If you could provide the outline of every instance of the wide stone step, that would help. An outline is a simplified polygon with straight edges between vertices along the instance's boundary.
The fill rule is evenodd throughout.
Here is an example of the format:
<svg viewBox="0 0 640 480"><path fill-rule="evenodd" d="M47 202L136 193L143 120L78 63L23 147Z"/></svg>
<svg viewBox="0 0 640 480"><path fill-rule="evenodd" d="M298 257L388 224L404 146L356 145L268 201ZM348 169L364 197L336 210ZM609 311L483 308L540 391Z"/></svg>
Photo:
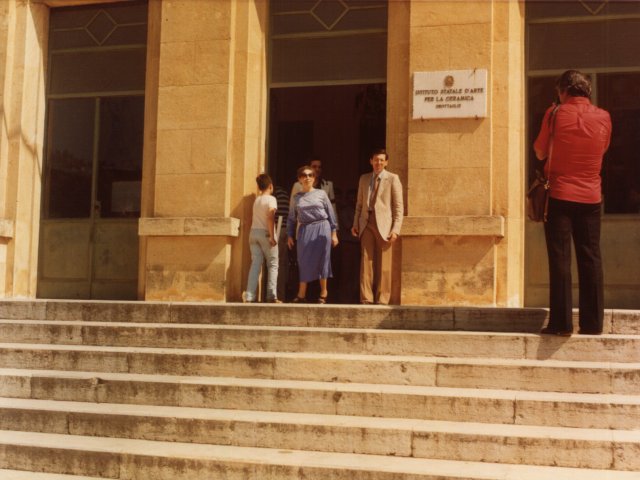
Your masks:
<svg viewBox="0 0 640 480"><path fill-rule="evenodd" d="M296 352L301 351L335 353L391 355L397 354L426 356L507 358L514 359L548 359L611 362L640 362L640 335L614 335L562 337L520 333L409 331L337 328L234 326L218 325L123 323L2 320L0 324L0 338L10 343L38 343L157 347L166 348L205 348L209 349Z"/></svg>
<svg viewBox="0 0 640 480"><path fill-rule="evenodd" d="M423 458L604 469L625 470L640 470L640 431L629 431L507 425L309 414L111 404L100 404L0 398L0 430L9 430L64 434L268 448L383 455Z"/></svg>
<svg viewBox="0 0 640 480"><path fill-rule="evenodd" d="M0 396L9 397L74 401L250 410L255 409L278 412L311 413L494 423L630 430L640 428L640 395L583 394L414 386L232 378L78 372L17 369L0 369Z"/></svg>
<svg viewBox="0 0 640 480"><path fill-rule="evenodd" d="M0 469L0 479L5 480L99 480L101 477L94 477L71 475L27 471L16 470Z"/></svg>
<svg viewBox="0 0 640 480"><path fill-rule="evenodd" d="M105 347L72 345L4 344L0 345L0 368L18 368L193 376L233 377L334 382L371 383L429 386L566 392L571 393L595 393L640 394L640 363L577 362L556 360L523 360L476 358L468 359L390 355L368 355L311 353L232 351L130 347Z"/></svg>
<svg viewBox="0 0 640 480"><path fill-rule="evenodd" d="M243 447L202 445L186 443L92 437L24 432L0 431L0 467L40 470L113 478L168 480L196 480L220 478L231 480L262 480L269 478L284 480L361 480L440 480L449 479L490 480L539 480L543 479L564 480L637 480L637 472L580 469L570 468L453 461L371 455L283 450Z"/></svg>
<svg viewBox="0 0 640 480"><path fill-rule="evenodd" d="M458 330L537 333L547 320L548 310L539 308L449 307L325 305L290 305L150 302L76 301L70 300L1 300L0 305L0 318L11 319L104 321L167 323L187 323L327 327L378 328L414 330ZM640 334L640 311L606 309L604 325L606 333L623 334ZM577 326L577 310L574 310L574 319Z"/></svg>

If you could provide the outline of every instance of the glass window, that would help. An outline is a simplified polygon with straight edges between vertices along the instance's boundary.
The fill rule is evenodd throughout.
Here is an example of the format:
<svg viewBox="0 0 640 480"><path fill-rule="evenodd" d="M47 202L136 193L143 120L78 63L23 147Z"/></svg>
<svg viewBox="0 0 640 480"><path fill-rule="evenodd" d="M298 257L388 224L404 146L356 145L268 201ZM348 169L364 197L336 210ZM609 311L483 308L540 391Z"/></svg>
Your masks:
<svg viewBox="0 0 640 480"><path fill-rule="evenodd" d="M140 186L142 162L144 102L143 97L111 97L101 99L100 108L100 124L97 197L101 217L138 217L140 212Z"/></svg>
<svg viewBox="0 0 640 480"><path fill-rule="evenodd" d="M130 2L120 5L115 4L109 5L62 8L51 9L50 18L50 35L49 48L53 51L76 48L89 48L105 46L138 44L143 47L146 43L147 19L147 1Z"/></svg>
<svg viewBox="0 0 640 480"><path fill-rule="evenodd" d="M611 143L603 165L603 188L605 213L640 213L640 73L621 74L598 74L597 88L599 105L609 111L612 121L612 134Z"/></svg>
<svg viewBox="0 0 640 480"><path fill-rule="evenodd" d="M535 171L540 168L541 164L537 159L533 150L533 144L539 132L540 126L546 110L551 104L554 99L555 89L555 77L536 77L530 78L528 82L529 102L529 131L528 140L529 152L528 185L535 179Z"/></svg>
<svg viewBox="0 0 640 480"><path fill-rule="evenodd" d="M529 68L537 70L548 69L566 69L570 67L579 69L601 67L622 67L630 65L640 65L640 48L628 48L632 45L640 45L640 19L626 19L597 22L589 22L534 24L530 26L529 35L530 47Z"/></svg>
<svg viewBox="0 0 640 480"><path fill-rule="evenodd" d="M377 82L386 78L387 19L388 12L386 0L272 0L270 4L271 18L271 84L279 87L303 84L341 82Z"/></svg>
<svg viewBox="0 0 640 480"><path fill-rule="evenodd" d="M52 9L50 17L50 55L48 76L47 149L44 201L44 218L138 217L140 212L140 188L143 138L147 13L147 1L135 1L124 4L112 4Z"/></svg>
<svg viewBox="0 0 640 480"><path fill-rule="evenodd" d="M144 49L132 49L134 50L77 52L64 53L52 55L52 59L50 71L50 94L59 94L103 92L139 91L144 89L146 53Z"/></svg>
<svg viewBox="0 0 640 480"><path fill-rule="evenodd" d="M94 134L94 109L95 101L91 99L62 99L49 101L48 121L47 176L45 183L46 191L44 197L46 201L44 212L45 218L89 218L91 213L91 202Z"/></svg>

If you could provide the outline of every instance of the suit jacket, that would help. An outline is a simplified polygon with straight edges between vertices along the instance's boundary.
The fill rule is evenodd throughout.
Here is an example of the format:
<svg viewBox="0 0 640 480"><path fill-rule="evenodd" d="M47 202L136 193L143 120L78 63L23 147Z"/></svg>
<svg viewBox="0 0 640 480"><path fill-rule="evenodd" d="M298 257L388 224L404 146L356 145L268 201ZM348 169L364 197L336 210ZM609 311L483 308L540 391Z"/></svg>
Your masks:
<svg viewBox="0 0 640 480"><path fill-rule="evenodd" d="M383 170L379 176L379 184L374 208L378 230L383 239L388 239L392 233L400 234L404 212L402 186L398 175ZM358 229L359 237L364 232L369 218L369 202L371 191L371 180L373 172L360 176L353 226Z"/></svg>

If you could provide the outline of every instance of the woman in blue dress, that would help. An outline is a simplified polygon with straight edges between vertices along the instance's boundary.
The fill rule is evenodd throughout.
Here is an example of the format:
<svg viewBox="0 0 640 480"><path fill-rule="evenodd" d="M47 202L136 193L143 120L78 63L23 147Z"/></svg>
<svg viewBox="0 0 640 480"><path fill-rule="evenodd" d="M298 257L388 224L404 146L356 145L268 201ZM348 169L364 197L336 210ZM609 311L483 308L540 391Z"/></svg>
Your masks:
<svg viewBox="0 0 640 480"><path fill-rule="evenodd" d="M333 208L327 195L323 190L313 188L315 171L309 166L303 166L297 170L298 180L302 186L302 190L294 196L287 221L288 247L292 249L294 244L297 240L297 256L299 272L299 284L297 297L292 302L297 303L302 303L306 301L307 282L319 280L320 285L320 295L317 302L322 304L326 303L327 293L327 279L332 276L330 257L332 248L339 244L336 231L337 225Z"/></svg>

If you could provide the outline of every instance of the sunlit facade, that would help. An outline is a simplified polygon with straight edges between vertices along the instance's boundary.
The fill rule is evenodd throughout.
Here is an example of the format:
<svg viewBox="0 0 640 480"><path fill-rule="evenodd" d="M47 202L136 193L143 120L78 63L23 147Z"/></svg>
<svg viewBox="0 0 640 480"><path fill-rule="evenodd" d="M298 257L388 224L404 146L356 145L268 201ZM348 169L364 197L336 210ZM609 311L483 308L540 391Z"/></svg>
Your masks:
<svg viewBox="0 0 640 480"><path fill-rule="evenodd" d="M544 110L553 98L553 79L567 68L578 68L592 75L595 103L612 112L614 133L603 171L603 251L607 308L640 308L640 171L640 49L640 5L636 2L588 1L258 0L151 0L147 1L9 0L0 3L0 120L0 297L197 301L240 301L250 261L247 243L256 174L266 170L278 185L290 190L297 168L314 155L323 160L324 174L336 186L338 209L346 209L360 174L369 170L368 153L385 145L390 155L389 170L399 174L404 187L405 217L401 240L393 251L394 303L427 305L546 306L548 286L543 228L524 219L524 193L534 165L531 144ZM486 70L486 116L419 119L413 114L414 74L424 72L455 72ZM349 279L340 274L329 283L335 301ZM333 267L338 273L343 264L337 252Z"/></svg>

